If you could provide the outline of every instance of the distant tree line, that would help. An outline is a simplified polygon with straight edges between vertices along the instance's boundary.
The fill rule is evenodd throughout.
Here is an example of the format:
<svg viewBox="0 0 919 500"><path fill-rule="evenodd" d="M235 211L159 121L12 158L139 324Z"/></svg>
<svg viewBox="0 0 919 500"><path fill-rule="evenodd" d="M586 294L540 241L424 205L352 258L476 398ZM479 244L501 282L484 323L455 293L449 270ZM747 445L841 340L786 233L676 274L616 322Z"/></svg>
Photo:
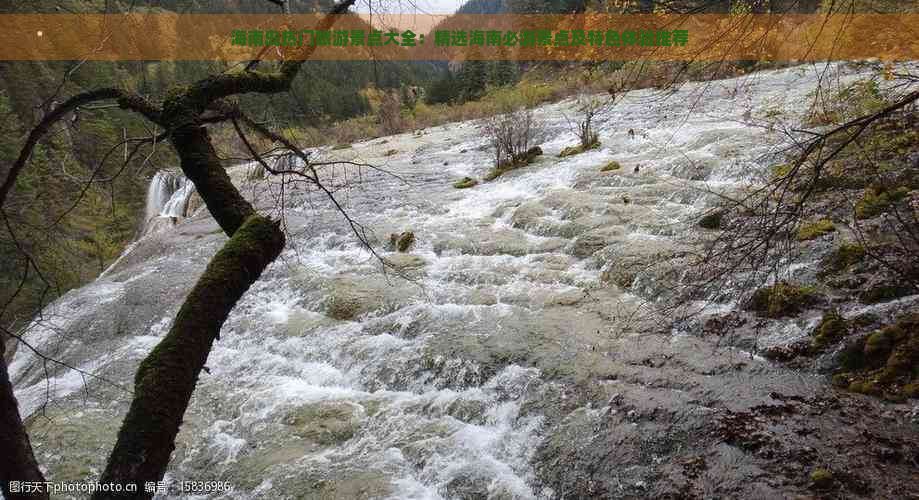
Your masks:
<svg viewBox="0 0 919 500"><path fill-rule="evenodd" d="M443 75L431 85L427 92L427 101L432 104L445 103L460 103L477 100L484 95L487 87L491 86L498 87L515 84L519 79L520 70L517 61L505 59L490 61L476 59L481 54L473 47L467 60L463 62L461 68L455 73L448 68L444 71Z"/></svg>

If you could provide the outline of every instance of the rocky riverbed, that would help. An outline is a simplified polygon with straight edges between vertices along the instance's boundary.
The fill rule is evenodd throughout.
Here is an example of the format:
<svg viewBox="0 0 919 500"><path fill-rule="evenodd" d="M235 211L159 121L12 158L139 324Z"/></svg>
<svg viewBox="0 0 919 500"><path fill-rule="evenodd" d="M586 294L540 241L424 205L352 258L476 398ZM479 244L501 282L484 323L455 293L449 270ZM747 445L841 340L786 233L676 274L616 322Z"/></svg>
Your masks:
<svg viewBox="0 0 919 500"><path fill-rule="evenodd" d="M760 356L762 346L788 345L808 336L822 315L816 310L781 319L762 318L739 307L749 290L728 291L734 300L708 305L696 318L674 325L656 304L688 269L687 253L700 237L699 218L719 197L763 178L787 140L779 125L797 121L820 75L812 66L802 66L725 81L689 84L670 94L647 90L628 93L599 127L601 147L560 159L557 154L575 142L564 115L574 104L568 101L537 108L542 156L527 166L463 190L452 185L463 177L482 178L491 166L482 122L463 122L314 153L323 157L370 162L382 170L328 167L322 173L375 246L379 259L362 247L343 218L318 194L290 184L284 191L289 247L234 309L210 357L187 414L167 480L230 481L235 491L211 498L412 499L659 498L919 498L919 420L915 406L834 390L818 358L792 367ZM99 474L130 400L130 381L139 362L161 338L193 282L226 238L204 208L193 202L186 215L147 231L100 279L56 301L26 336L47 353L98 375L97 379L43 364L21 348L10 366L39 460L52 480L82 480ZM280 186L242 165L233 169L233 177L261 209L274 214ZM916 297L865 307L887 319L915 306ZM813 265L801 258L785 271L801 278L814 274ZM170 197L158 188L154 217ZM856 79L858 70L839 67L839 79ZM614 159L622 167L600 171Z"/></svg>

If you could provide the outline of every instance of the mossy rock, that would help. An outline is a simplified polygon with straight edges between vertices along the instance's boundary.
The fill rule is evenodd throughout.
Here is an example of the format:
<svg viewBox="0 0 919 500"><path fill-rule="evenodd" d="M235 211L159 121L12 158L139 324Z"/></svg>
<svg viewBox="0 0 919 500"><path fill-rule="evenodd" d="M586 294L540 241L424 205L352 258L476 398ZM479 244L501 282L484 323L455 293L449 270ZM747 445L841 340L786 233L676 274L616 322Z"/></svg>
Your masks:
<svg viewBox="0 0 919 500"><path fill-rule="evenodd" d="M835 225L829 219L823 219L814 223L804 225L799 228L797 238L800 241L804 241L811 240L830 233L836 231Z"/></svg>
<svg viewBox="0 0 919 500"><path fill-rule="evenodd" d="M919 382L914 382L903 386L902 392L906 398L919 398Z"/></svg>
<svg viewBox="0 0 919 500"><path fill-rule="evenodd" d="M580 153L584 150L579 146L573 146L569 147L565 147L559 154L558 157L563 158L569 156L575 155Z"/></svg>
<svg viewBox="0 0 919 500"><path fill-rule="evenodd" d="M791 316L799 313L816 302L818 298L814 288L793 285L783 281L772 286L761 288L755 291L748 303L747 308L767 317L776 318Z"/></svg>
<svg viewBox="0 0 919 500"><path fill-rule="evenodd" d="M473 187L478 184L478 180L470 177L465 177L453 183L453 187L457 189L464 189Z"/></svg>
<svg viewBox="0 0 919 500"><path fill-rule="evenodd" d="M893 300L914 293L914 289L907 285L900 283L885 282L872 286L860 292L858 297L861 302L867 304L873 304Z"/></svg>
<svg viewBox="0 0 919 500"><path fill-rule="evenodd" d="M868 360L875 360L875 364L888 358L898 336L901 330L895 326L891 326L877 331L868 336L865 343L864 352Z"/></svg>
<svg viewBox="0 0 919 500"><path fill-rule="evenodd" d="M617 171L621 169L621 164L614 160L609 162L600 169L600 172L604 172Z"/></svg>
<svg viewBox="0 0 919 500"><path fill-rule="evenodd" d="M822 274L826 275L836 273L842 271L855 264L862 261L866 255L866 251L862 246L855 244L844 244L834 250L822 261Z"/></svg>
<svg viewBox="0 0 919 500"><path fill-rule="evenodd" d="M834 474L829 469L818 468L811 472L810 476L811 488L818 490L827 490L832 488L835 482Z"/></svg>
<svg viewBox="0 0 919 500"><path fill-rule="evenodd" d="M771 167L773 179L780 179L786 177L791 171L794 165L790 164L779 164Z"/></svg>
<svg viewBox="0 0 919 500"><path fill-rule="evenodd" d="M870 182L866 172L851 169L851 163L843 161L830 162L816 177L813 169L804 165L800 166L792 179L786 179L793 169L794 164L783 164L772 167L772 181L788 182L788 187L795 192L800 192L811 189L818 193L851 189L861 189L867 187Z"/></svg>
<svg viewBox="0 0 919 500"><path fill-rule="evenodd" d="M409 231L401 234L397 241L397 250L400 252L405 252L409 250L415 241L415 236L413 232Z"/></svg>
<svg viewBox="0 0 919 500"><path fill-rule="evenodd" d="M818 325L813 332L815 346L821 348L837 342L842 339L848 334L850 329L849 324L836 310L826 312Z"/></svg>
<svg viewBox="0 0 919 500"><path fill-rule="evenodd" d="M869 379L870 380L858 380L852 381L849 385L848 390L855 393L873 396L879 396L883 394L882 389L877 384L877 383Z"/></svg>
<svg viewBox="0 0 919 500"><path fill-rule="evenodd" d="M876 187L869 187L865 192L861 200L856 203L855 210L856 219L867 219L875 217L886 212L895 204L905 199L910 191L907 187L890 188Z"/></svg>
<svg viewBox="0 0 919 500"><path fill-rule="evenodd" d="M332 147L333 152L335 150L342 150L347 149L352 147L352 145L350 144L338 144Z"/></svg>
<svg viewBox="0 0 919 500"><path fill-rule="evenodd" d="M812 181L815 192L835 191L849 189L861 189L867 187L869 180L863 177L852 175L822 175L817 179ZM798 190L804 190L799 188Z"/></svg>
<svg viewBox="0 0 919 500"><path fill-rule="evenodd" d="M533 162L539 156L544 154L539 146L536 146L531 148L526 152L511 159L511 160L502 162L483 176L483 180L488 181L493 180L507 172L523 167Z"/></svg>
<svg viewBox="0 0 919 500"><path fill-rule="evenodd" d="M353 320L369 313L384 312L390 312L414 300L417 294L416 290L402 281L387 281L384 277L356 275L342 275L327 281L323 286L326 296L324 300L324 311L330 318L342 321Z"/></svg>
<svg viewBox="0 0 919 500"><path fill-rule="evenodd" d="M866 361L864 353L864 349L866 337L862 337L847 344L840 353L839 358L839 364L843 371L836 375L841 375L848 371L855 371L866 367Z"/></svg>
<svg viewBox="0 0 919 500"><path fill-rule="evenodd" d="M422 268L428 264L426 260L420 256L407 253L396 253L385 256L383 259L386 264L398 270L403 271Z"/></svg>
<svg viewBox="0 0 919 500"><path fill-rule="evenodd" d="M321 446L330 446L342 443L352 438L355 434L359 427L359 420L357 416L355 406L346 402L320 402L306 404L291 411L284 418L283 422L290 430L291 434Z"/></svg>
<svg viewBox="0 0 919 500"><path fill-rule="evenodd" d="M411 231L405 231L400 234L392 233L390 236L390 244L393 249L402 252L407 252L412 246L416 240L414 233Z"/></svg>
<svg viewBox="0 0 919 500"><path fill-rule="evenodd" d="M698 224L701 228L713 230L720 228L722 223L723 215L721 212L714 212L705 215L700 219Z"/></svg>
<svg viewBox="0 0 919 500"><path fill-rule="evenodd" d="M880 329L847 346L840 358L843 371L834 376L834 383L853 392L884 397L891 400L898 400L917 397L917 382L919 382L919 314L914 313L899 318L896 323Z"/></svg>
<svg viewBox="0 0 919 500"><path fill-rule="evenodd" d="M586 151L598 148L600 144L599 140L593 142L586 147L580 144L576 146L566 147L559 153L558 157L562 158L575 155L580 154Z"/></svg>
<svg viewBox="0 0 919 500"><path fill-rule="evenodd" d="M766 359L779 362L787 362L802 356L810 356L814 354L814 350L810 342L806 341L800 341L785 345L779 345L768 347L762 350L761 353Z"/></svg>

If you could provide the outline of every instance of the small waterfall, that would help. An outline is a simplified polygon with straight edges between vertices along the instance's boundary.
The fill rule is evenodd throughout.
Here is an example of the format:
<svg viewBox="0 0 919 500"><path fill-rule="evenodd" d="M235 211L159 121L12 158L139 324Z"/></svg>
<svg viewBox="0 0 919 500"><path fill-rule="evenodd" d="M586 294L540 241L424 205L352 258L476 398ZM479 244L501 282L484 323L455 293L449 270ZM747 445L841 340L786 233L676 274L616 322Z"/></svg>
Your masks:
<svg viewBox="0 0 919 500"><path fill-rule="evenodd" d="M188 216L188 202L191 195L195 190L194 184L182 175L167 171L159 171L154 176L149 186L147 196L144 234L151 232L151 228L163 226L156 220L161 217L166 218L171 222Z"/></svg>

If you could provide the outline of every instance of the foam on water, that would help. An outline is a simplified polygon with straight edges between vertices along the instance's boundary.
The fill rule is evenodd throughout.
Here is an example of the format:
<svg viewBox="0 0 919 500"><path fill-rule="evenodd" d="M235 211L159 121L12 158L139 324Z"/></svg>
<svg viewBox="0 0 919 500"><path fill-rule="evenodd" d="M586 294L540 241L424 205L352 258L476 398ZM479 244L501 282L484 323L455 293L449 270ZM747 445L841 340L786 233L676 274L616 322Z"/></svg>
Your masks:
<svg viewBox="0 0 919 500"><path fill-rule="evenodd" d="M288 215L297 214L288 248L232 311L211 353L190 407L182 450L168 474L173 478L221 477L250 480L250 485L224 498L278 498L298 487L297 481L348 481L357 471L382 475L391 489L384 495L394 499L458 499L464 490L496 498L535 499L553 496L537 484L532 457L543 437L543 416L523 408L549 386L538 369L509 364L490 371L481 360L463 358L448 348L461 339L475 346L490 334L525 327L558 297L592 288L600 281L601 265L569 254L574 239L555 235L553 228L574 222L589 224L617 215L609 207L624 210L617 245L653 247L687 234L685 223L708 207L705 189L730 190L765 171L770 153L784 139L780 133L745 124L743 111L779 107L791 118L817 78L812 70L796 68L757 75L752 79L686 85L666 100L653 102L651 90L626 94L600 129L602 148L560 160L557 153L576 142L562 113L573 108L571 100L541 107L536 114L553 134L541 145L546 155L531 165L464 191L450 188L455 177L484 175L490 158L475 122L431 128L419 137L407 134L352 145L354 159L385 159L387 168L419 182L406 186L384 175L354 193L346 208L385 241L389 233L410 229L419 237L413 252L425 262L409 286L394 272L388 277L400 292L393 304L344 321L329 318L324 307L335 277L356 276L369 283L379 279L380 264L368 255L333 211L314 208L315 199L292 190ZM78 366L103 373L123 363L136 363L165 334L183 295L167 285L162 293L170 298L152 319L130 326L130 335L116 336L78 319L124 296L125 290L178 268L190 276L200 272L224 236L196 240L156 233L128 249L127 254L152 241L184 242L184 249L162 250L125 276L120 263L94 283L61 299L52 308L59 330L36 328L29 337L45 349L60 344L59 354L89 349L99 339L77 332L61 341L55 332L76 326L103 338L107 345ZM184 217L193 186L178 176L160 171L151 182L146 217ZM339 441L311 448L290 435L290 426L306 408L319 408L348 430ZM34 357L20 350L10 367L25 416L35 411L47 393ZM524 201L543 205L546 212L534 229L516 227L511 215ZM52 376L52 398L62 398L81 389L81 377L71 371ZM622 163L622 174L598 178L597 169L611 159ZM686 165L710 166L704 180L687 179ZM693 98L707 85L709 100ZM632 205L621 204L621 195L632 197ZM740 85L739 99L729 91ZM624 132L634 127L635 140ZM384 156L390 147L400 154Z"/></svg>

